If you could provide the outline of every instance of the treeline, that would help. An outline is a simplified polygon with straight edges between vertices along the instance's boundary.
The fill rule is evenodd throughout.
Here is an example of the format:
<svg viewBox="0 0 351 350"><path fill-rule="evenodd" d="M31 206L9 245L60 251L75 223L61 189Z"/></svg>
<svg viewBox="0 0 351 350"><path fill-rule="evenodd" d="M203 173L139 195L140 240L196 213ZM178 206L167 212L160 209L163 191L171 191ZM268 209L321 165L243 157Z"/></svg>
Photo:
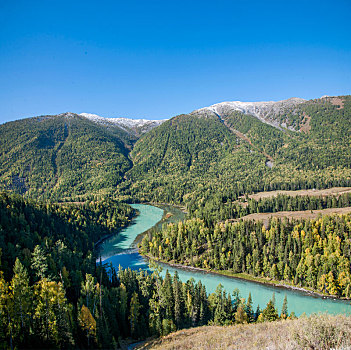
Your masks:
<svg viewBox="0 0 351 350"><path fill-rule="evenodd" d="M227 196L225 197L218 195L200 204L195 201L190 202L187 207L189 218L196 217L204 220L208 227L213 227L217 222L229 219L234 219L242 217L246 215L257 213L268 213L282 211L293 211L316 210L331 208L339 208L351 206L351 193L345 193L338 196L289 196L280 194L276 196L257 200L250 199L247 195L244 203L244 197L236 201L231 201Z"/></svg>
<svg viewBox="0 0 351 350"><path fill-rule="evenodd" d="M265 277L273 280L284 281L297 286L308 287L326 294L349 298L351 297L351 214L339 216L324 216L316 220L281 220L274 218L270 221L267 230L261 222L243 221L232 223L227 222L216 224L214 228L209 228L202 219L193 219L181 222L176 225L170 224L161 232L154 232L145 236L141 244L141 252L163 260L210 269L230 271L234 273L246 273L254 276Z"/></svg>
<svg viewBox="0 0 351 350"><path fill-rule="evenodd" d="M248 214L255 213L262 213L284 211L293 211L316 210L331 208L336 208L347 207L351 205L351 193L345 193L338 196L333 195L329 196L293 196L279 195L272 197L258 200L258 201L249 198L247 207L248 211Z"/></svg>

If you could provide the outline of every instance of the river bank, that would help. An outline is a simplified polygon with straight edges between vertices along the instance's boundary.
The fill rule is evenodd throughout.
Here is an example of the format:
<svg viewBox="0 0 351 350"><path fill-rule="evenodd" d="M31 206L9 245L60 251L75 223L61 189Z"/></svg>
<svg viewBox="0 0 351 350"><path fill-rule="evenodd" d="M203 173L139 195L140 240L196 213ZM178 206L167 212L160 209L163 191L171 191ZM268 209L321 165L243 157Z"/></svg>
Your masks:
<svg viewBox="0 0 351 350"><path fill-rule="evenodd" d="M154 229L159 230L161 230L163 225L173 223L177 223L184 220L186 216L187 212L186 211L185 212L183 207L179 206L172 205L165 203L157 203L152 202L145 204L147 205L151 205L163 210L163 215L161 220L155 224L155 226L146 231L139 234L136 238L133 243L133 247L137 247L140 242L141 242L144 235Z"/></svg>
<svg viewBox="0 0 351 350"><path fill-rule="evenodd" d="M174 204L165 203L161 202L148 202L150 203L145 203L158 207L166 207L175 208L181 210L184 214L188 214L188 213L185 206L178 205Z"/></svg>
<svg viewBox="0 0 351 350"><path fill-rule="evenodd" d="M123 230L132 224L133 220L139 215L139 211L136 209L135 208L132 216L125 225L123 225L120 227L114 232L108 233L110 234L105 235L98 240L98 241L94 243L94 248L97 249L99 248L99 244L100 245L106 240L116 235L117 235Z"/></svg>
<svg viewBox="0 0 351 350"><path fill-rule="evenodd" d="M160 273L164 278L167 268L171 274L177 272L180 280L185 283L192 279L196 284L200 281L206 288L208 294L215 292L219 284L223 285L223 289L230 293L236 288L240 290L241 296L247 298L250 292L254 301L253 308L265 306L275 292L276 307L281 310L285 296L287 296L290 311L294 311L297 316L306 313L307 315L320 312L324 312L332 314L344 314L351 315L351 308L350 303L345 301L326 297L305 291L298 290L297 287L291 288L284 288L280 285L275 286L271 283L256 283L250 278L242 278L248 276L234 276L218 271L207 271L204 269L188 266L181 266L181 264L168 265L158 262L164 268ZM166 210L154 206L142 204L132 204L132 208L137 208L140 212L138 216L133 220L132 224L117 235L104 241L101 245L100 250L103 262L112 265L116 270L120 266L123 268L130 268L137 271L142 270L154 271L155 267L149 265L149 261L138 253L137 249L131 249L135 244L135 239L141 234L142 237L149 229L158 230L164 224L173 219L175 223L179 218L176 213L184 217L184 214L177 208ZM173 213L175 215L166 215Z"/></svg>
<svg viewBox="0 0 351 350"><path fill-rule="evenodd" d="M332 300L349 301L350 299L333 296L305 287L296 286L288 283L275 280L271 280L263 277L252 276L244 273L234 273L230 271L209 269L197 267L164 261L148 255L143 255L146 259L178 269L186 271L191 271L222 276L244 281L252 282L260 285L299 292L309 296ZM151 227L137 235L129 248L134 248L138 249L138 246L145 234L146 234L152 230L160 230L164 224L175 223L179 221L184 220L186 213L182 210L183 208L165 203L153 203L144 204L144 205L157 207L163 211L161 220ZM115 232L101 238L95 243L95 247L98 249L100 245L112 237L117 236L125 229L132 224L135 219L139 217L140 213L139 209L134 209L133 216L128 223Z"/></svg>
<svg viewBox="0 0 351 350"><path fill-rule="evenodd" d="M156 263L160 263L177 269L181 269L187 271L196 271L208 274L218 275L250 282L266 286L289 290L296 291L306 294L306 295L325 299L345 301L346 302L351 300L351 299L328 295L305 287L300 287L280 282L275 280L269 280L264 278L252 276L247 274L241 273L233 273L229 271L207 269L203 268L167 262L148 255L141 255L148 260Z"/></svg>

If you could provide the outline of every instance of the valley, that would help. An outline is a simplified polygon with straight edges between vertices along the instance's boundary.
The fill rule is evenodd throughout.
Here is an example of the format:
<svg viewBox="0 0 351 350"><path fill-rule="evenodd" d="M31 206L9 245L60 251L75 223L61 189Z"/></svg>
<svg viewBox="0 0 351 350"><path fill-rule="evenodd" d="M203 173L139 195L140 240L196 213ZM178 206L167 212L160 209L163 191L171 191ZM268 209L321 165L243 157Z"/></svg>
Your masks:
<svg viewBox="0 0 351 350"><path fill-rule="evenodd" d="M223 102L166 120L155 121L106 118L87 113L67 113L29 118L0 125L0 292L0 341L20 347L32 342L50 347L115 347L152 336L164 336L176 330L207 325L235 325L289 319L294 325L294 317L307 313L350 314L351 282L350 262L351 258L351 154L350 141L351 96L339 96L308 100L294 98L276 102ZM50 327L44 318L45 293L50 293Z"/></svg>
<svg viewBox="0 0 351 350"><path fill-rule="evenodd" d="M289 304L289 308L298 316L305 312L307 315L320 312L327 312L333 314L343 313L351 315L351 307L348 302L338 301L331 299L324 299L318 294L309 293L309 291L289 286L284 289L282 284L276 288L272 285L265 284L262 279L262 283L254 283L254 279L251 280L242 275L238 278L231 278L229 274L216 274L216 271L201 270L190 266L163 263L158 261L158 265L162 268L161 274L164 278L168 270L173 276L176 271L180 279L184 283L192 278L197 282L201 281L206 288L207 293L214 293L220 283L226 291L232 291L238 288L242 296L251 294L254 301L253 308L256 309L258 305L265 305L275 291L276 305L279 309L283 306L284 297L287 296ZM135 223L130 226L114 237L105 241L101 247L101 255L103 263L111 263L117 269L120 265L124 268L151 270L148 261L138 254L137 250L133 247L133 243L138 234L149 230L160 222L163 214L163 210L149 205L136 204L131 206L138 209L140 214L136 219ZM167 224L167 219L162 221Z"/></svg>
<svg viewBox="0 0 351 350"><path fill-rule="evenodd" d="M262 350L351 350L351 28L350 23L351 1L306 1L302 2L238 1L0 1L0 350L140 350L145 349Z"/></svg>

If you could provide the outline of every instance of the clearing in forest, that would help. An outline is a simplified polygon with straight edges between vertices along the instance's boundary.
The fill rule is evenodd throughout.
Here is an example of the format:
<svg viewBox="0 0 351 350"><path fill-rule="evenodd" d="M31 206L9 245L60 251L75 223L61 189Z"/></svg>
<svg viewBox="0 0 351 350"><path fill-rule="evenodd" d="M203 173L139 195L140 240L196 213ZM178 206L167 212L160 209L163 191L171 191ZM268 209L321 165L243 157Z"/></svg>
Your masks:
<svg viewBox="0 0 351 350"><path fill-rule="evenodd" d="M280 194L280 195L295 196L311 196L315 197L322 196L328 196L333 195L338 196L342 194L351 192L351 187L333 187L333 188L318 190L315 189L305 190L288 191L282 190L272 191L260 192L253 194L247 196L250 198L256 200L267 198L274 197Z"/></svg>
<svg viewBox="0 0 351 350"><path fill-rule="evenodd" d="M266 229L268 226L269 219L274 217L279 218L288 218L289 220L294 219L316 219L320 215L342 214L346 214L351 213L351 207L346 207L344 208L331 208L319 210L294 211L284 211L272 213L256 213L247 215L240 218L241 219L229 220L232 221L247 220L262 221Z"/></svg>

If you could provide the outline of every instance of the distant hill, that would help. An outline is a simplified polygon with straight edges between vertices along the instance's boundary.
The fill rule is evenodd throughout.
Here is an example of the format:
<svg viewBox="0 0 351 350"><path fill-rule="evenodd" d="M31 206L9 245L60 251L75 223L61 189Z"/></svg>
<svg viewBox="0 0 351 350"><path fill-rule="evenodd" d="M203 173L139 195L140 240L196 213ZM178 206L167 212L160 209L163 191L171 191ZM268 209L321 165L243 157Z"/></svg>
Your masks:
<svg viewBox="0 0 351 350"><path fill-rule="evenodd" d="M296 98L275 102L224 102L161 121L135 120L124 118L106 118L84 113L80 115L69 113L53 116L43 116L7 123L0 126L0 189L12 190L30 197L57 199L66 199L93 194L102 195L108 194L141 200L200 205L210 198L223 203L245 193L269 190L290 190L351 185L351 96L326 97L308 101Z"/></svg>

